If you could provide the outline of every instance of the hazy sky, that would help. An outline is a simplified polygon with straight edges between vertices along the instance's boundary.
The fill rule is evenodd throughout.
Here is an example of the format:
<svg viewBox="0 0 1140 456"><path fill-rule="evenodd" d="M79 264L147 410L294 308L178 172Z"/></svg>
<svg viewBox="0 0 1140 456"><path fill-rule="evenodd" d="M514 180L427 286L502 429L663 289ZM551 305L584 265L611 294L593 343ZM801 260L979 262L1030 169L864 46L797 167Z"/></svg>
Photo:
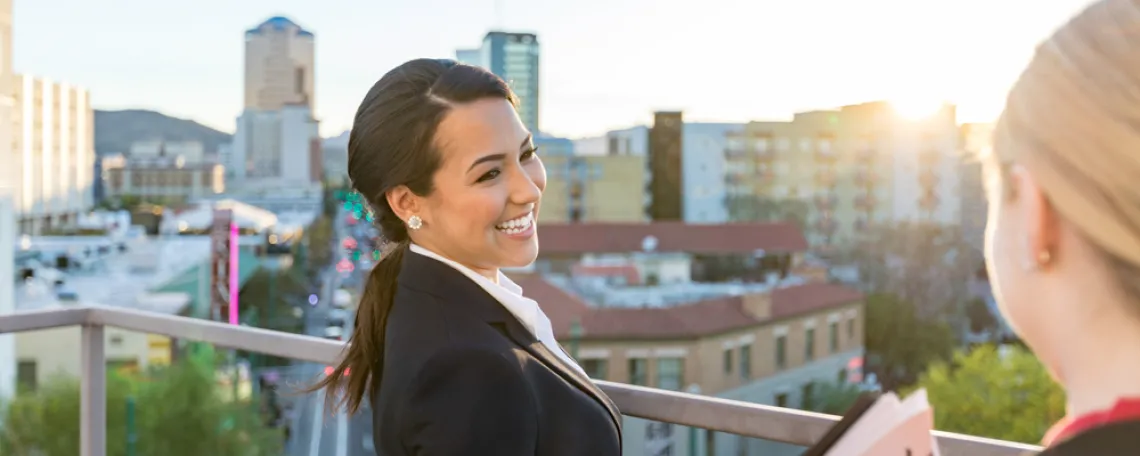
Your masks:
<svg viewBox="0 0 1140 456"><path fill-rule="evenodd" d="M452 57L456 48L475 46L489 28L537 32L542 46L541 121L544 131L569 136L586 136L647 121L654 109L684 109L689 120L734 121L789 118L793 112L885 98L916 100L948 99L958 103L963 121L989 121L999 112L1004 94L1041 39L1091 0L497 0L98 0L15 0L15 70L87 86L98 109L145 108L192 119L229 132L242 105L243 31L273 15L286 15L317 35L317 111L325 136L349 129L356 106L370 85L391 67L415 57Z"/></svg>

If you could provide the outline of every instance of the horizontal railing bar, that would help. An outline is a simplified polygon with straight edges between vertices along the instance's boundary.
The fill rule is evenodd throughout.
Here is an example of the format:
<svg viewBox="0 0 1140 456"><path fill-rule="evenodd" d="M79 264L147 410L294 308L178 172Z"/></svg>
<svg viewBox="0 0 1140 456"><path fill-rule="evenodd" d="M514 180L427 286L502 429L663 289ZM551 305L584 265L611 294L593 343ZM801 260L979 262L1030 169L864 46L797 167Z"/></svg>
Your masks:
<svg viewBox="0 0 1140 456"><path fill-rule="evenodd" d="M345 344L315 337L136 310L101 306L83 306L73 308L27 311L0 316L0 333L27 331L84 324L110 326L130 330L210 343L230 348L325 364L336 363ZM818 440L839 419L835 416L700 395L695 395L598 380L599 385L625 415L651 420L806 446ZM973 436L935 431L942 454L949 456L1005 456L1020 455L1028 451L1040 451L1040 447Z"/></svg>
<svg viewBox="0 0 1140 456"><path fill-rule="evenodd" d="M128 309L98 306L91 306L88 323L105 325L130 330L210 343L224 347L319 363L331 363L338 359L343 349L344 343L319 338L252 327L231 325L224 323Z"/></svg>
<svg viewBox="0 0 1140 456"><path fill-rule="evenodd" d="M90 308L86 306L78 306L76 307L22 311L4 315L0 315L0 334L9 333L33 331L80 325L87 322Z"/></svg>
<svg viewBox="0 0 1140 456"><path fill-rule="evenodd" d="M617 405L623 414L640 418L742 435L804 446L808 446L817 441L840 419L836 416L752 403L597 380L598 385ZM945 456L996 456L1021 455L1028 451L1041 451L1040 447L935 430L941 452Z"/></svg>

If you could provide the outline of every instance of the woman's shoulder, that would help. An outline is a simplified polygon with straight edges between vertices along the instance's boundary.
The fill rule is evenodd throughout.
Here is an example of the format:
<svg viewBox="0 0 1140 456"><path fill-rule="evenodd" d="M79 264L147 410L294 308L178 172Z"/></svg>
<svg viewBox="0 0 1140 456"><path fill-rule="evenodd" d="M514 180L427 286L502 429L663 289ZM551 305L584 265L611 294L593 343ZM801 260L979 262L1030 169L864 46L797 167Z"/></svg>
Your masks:
<svg viewBox="0 0 1140 456"><path fill-rule="evenodd" d="M1111 423L1091 428L1051 447L1040 453L1041 456L1078 456L1093 455L1102 456L1133 455L1140 454L1140 424L1140 420L1131 420Z"/></svg>

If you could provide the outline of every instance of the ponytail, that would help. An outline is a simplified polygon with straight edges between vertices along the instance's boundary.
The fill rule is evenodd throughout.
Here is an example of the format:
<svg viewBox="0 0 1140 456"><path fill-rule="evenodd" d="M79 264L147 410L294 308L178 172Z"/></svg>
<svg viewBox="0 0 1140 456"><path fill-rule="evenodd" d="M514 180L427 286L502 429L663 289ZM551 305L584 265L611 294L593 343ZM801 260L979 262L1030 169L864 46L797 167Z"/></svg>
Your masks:
<svg viewBox="0 0 1140 456"><path fill-rule="evenodd" d="M366 395L376 390L379 385L383 370L384 345L388 316L392 307L403 256L410 245L405 241L398 244L377 263L369 274L363 293L359 301L353 330L339 365L328 375L306 391L310 392L326 389L326 403L332 411L344 405L349 414L353 414L358 410Z"/></svg>

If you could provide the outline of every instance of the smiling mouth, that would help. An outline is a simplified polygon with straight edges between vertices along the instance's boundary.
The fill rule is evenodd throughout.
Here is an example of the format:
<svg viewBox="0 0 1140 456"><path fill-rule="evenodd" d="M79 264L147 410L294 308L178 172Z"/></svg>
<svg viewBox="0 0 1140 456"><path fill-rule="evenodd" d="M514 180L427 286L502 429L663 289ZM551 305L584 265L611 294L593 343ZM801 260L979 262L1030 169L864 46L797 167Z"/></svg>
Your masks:
<svg viewBox="0 0 1140 456"><path fill-rule="evenodd" d="M533 211L519 217L495 226L496 229L505 233L506 234L519 234L524 232L530 228L534 223L534 216Z"/></svg>

